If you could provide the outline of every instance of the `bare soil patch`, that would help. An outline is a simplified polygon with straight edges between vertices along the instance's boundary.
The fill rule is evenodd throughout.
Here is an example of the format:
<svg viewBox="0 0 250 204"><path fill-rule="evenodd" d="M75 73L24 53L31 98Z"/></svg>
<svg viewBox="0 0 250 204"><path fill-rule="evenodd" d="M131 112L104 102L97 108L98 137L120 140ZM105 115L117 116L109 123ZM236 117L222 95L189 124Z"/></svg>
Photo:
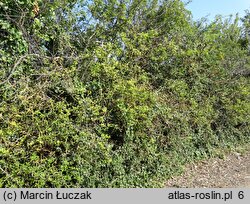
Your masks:
<svg viewBox="0 0 250 204"><path fill-rule="evenodd" d="M246 188L250 188L250 151L243 154L238 153L234 153L227 155L224 159L214 158L204 161L187 165L184 173L180 176L175 177L167 181L166 186L168 188L174 187L183 188L205 188L203 187L212 188L235 188L239 187Z"/></svg>

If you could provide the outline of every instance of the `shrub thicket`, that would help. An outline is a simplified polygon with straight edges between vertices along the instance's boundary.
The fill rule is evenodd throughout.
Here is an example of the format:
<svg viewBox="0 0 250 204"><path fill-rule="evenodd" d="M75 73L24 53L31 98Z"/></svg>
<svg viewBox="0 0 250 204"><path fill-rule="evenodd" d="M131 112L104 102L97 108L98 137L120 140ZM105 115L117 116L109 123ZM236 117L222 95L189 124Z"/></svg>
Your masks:
<svg viewBox="0 0 250 204"><path fill-rule="evenodd" d="M156 187L164 184L164 180L181 171L181 165L193 160L212 156L221 148L232 148L237 145L249 142L250 93L249 74L250 61L249 13L242 19L232 17L225 19L219 15L210 23L203 19L197 22L192 21L191 14L180 0L168 0L164 1L152 0L112 0L104 1L98 0L86 1L82 0L38 1L2 0L0 4L0 166L0 187Z"/></svg>

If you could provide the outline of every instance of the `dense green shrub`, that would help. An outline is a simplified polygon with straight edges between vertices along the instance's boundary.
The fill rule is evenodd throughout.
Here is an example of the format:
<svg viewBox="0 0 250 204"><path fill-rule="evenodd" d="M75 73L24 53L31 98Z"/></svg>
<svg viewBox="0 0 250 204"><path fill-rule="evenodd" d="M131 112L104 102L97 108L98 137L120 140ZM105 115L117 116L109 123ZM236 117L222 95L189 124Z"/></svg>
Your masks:
<svg viewBox="0 0 250 204"><path fill-rule="evenodd" d="M187 162L213 156L222 148L229 148L250 142L250 112L249 53L247 32L249 28L248 15L243 19L243 24L239 24L239 17L224 19L219 16L212 22L194 22L182 2L178 0L159 1L155 0L142 1L138 0L130 1L113 0L109 1L69 1L65 0L52 3L45 1L3 1L0 5L0 173L0 187L155 187L162 186L167 178L181 171L181 166ZM39 6L39 11L35 16L34 9Z"/></svg>

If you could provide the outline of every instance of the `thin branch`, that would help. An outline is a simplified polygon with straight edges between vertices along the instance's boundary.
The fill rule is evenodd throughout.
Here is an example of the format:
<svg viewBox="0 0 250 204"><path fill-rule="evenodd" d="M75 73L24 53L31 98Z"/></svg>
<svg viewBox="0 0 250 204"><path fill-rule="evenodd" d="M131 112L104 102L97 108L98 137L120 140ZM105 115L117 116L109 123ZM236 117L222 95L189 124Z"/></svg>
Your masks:
<svg viewBox="0 0 250 204"><path fill-rule="evenodd" d="M30 56L34 56L42 58L48 58L50 57L42 56L42 57L37 54L27 54L22 56L21 56L14 65L7 78L8 79L5 79L2 83L1 81L0 86L8 82L13 75L18 65L26 58Z"/></svg>
<svg viewBox="0 0 250 204"><path fill-rule="evenodd" d="M36 57L41 59L44 58L48 59L53 61L58 59L60 58L69 59L73 59L78 60L82 58L80 57L72 56L68 56L58 57L60 56L54 57L42 56L38 54L28 54L21 56L14 65L8 76L5 80L0 83L0 86L8 82L13 75L18 65L20 65L25 58L30 57Z"/></svg>
<svg viewBox="0 0 250 204"><path fill-rule="evenodd" d="M2 85L8 82L13 75L15 71L17 66L23 61L23 59L27 57L27 55L23 55L25 56L20 57L18 61L16 62L11 71L8 77L7 78L7 79L0 83L0 85Z"/></svg>

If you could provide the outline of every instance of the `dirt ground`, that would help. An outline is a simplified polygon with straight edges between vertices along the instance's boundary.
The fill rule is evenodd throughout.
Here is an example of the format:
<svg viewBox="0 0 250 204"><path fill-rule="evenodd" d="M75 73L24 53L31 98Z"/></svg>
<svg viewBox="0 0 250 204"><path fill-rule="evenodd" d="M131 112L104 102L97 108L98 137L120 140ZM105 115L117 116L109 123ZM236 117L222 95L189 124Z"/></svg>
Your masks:
<svg viewBox="0 0 250 204"><path fill-rule="evenodd" d="M167 181L166 186L168 188L229 188L250 188L250 151L243 154L237 153L232 153L228 155L223 159L215 158L209 160L187 165L184 172L181 176L175 177Z"/></svg>

